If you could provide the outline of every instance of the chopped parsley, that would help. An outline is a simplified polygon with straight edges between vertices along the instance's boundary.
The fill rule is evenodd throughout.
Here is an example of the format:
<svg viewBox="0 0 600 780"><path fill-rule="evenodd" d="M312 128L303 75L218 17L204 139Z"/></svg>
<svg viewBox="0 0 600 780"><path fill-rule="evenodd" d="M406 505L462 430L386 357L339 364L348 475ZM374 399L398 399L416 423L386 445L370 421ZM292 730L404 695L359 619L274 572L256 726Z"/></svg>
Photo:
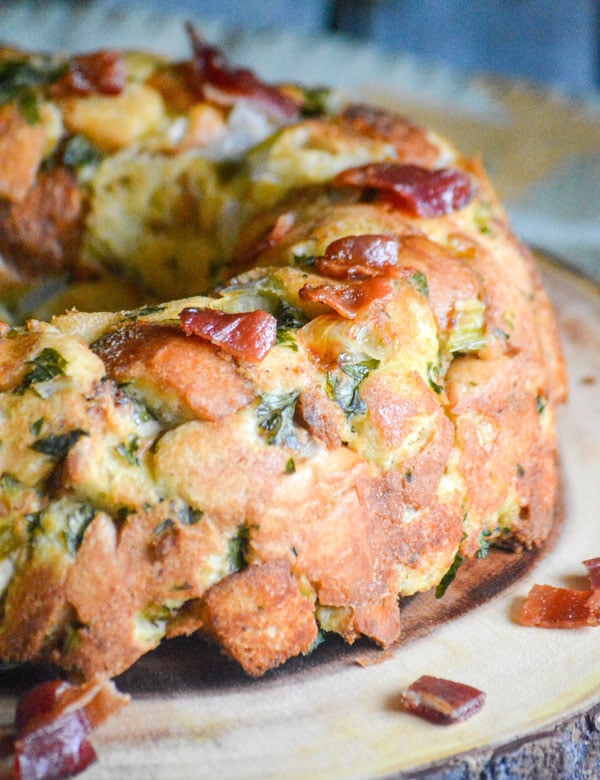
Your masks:
<svg viewBox="0 0 600 780"><path fill-rule="evenodd" d="M285 473L289 475L295 473L296 469L296 467L294 459L290 457L286 462Z"/></svg>
<svg viewBox="0 0 600 780"><path fill-rule="evenodd" d="M475 225L481 235L493 235L492 218L493 217L491 205L487 202L482 202L477 209L474 215L474 219Z"/></svg>
<svg viewBox="0 0 600 780"><path fill-rule="evenodd" d="M64 459L72 448L81 437L85 436L89 436L89 433L81 429L75 429L64 434L56 435L52 434L46 437L38 439L31 445L34 450L50 457L52 460L57 461Z"/></svg>
<svg viewBox="0 0 600 780"><path fill-rule="evenodd" d="M311 267L315 265L316 257L315 255L293 255L293 262L297 265L303 267Z"/></svg>
<svg viewBox="0 0 600 780"><path fill-rule="evenodd" d="M414 288L416 290L426 298L430 297L429 296L429 292L428 281L426 274L421 271L417 271L410 277L409 282Z"/></svg>
<svg viewBox="0 0 600 780"><path fill-rule="evenodd" d="M152 534L154 536L160 536L167 531L171 530L175 525L174 521L170 518L166 518L165 520L160 523L153 529Z"/></svg>
<svg viewBox="0 0 600 780"><path fill-rule="evenodd" d="M463 562L463 557L457 552L451 565L438 584L435 590L435 595L436 599L442 598L450 585L454 580L459 569Z"/></svg>
<svg viewBox="0 0 600 780"><path fill-rule="evenodd" d="M439 384L440 364L427 363L427 376L429 384L432 390L437 394L441 394L443 391L443 386Z"/></svg>
<svg viewBox="0 0 600 780"><path fill-rule="evenodd" d="M31 542L36 531L38 531L41 527L42 513L39 511L35 512L25 514L26 532L29 542Z"/></svg>
<svg viewBox="0 0 600 780"><path fill-rule="evenodd" d="M490 537L492 536L492 532L488 528L483 528L479 535L478 540L479 544L479 548L476 553L476 559L483 559L487 557L489 553L490 547Z"/></svg>
<svg viewBox="0 0 600 780"><path fill-rule="evenodd" d="M156 314L161 312L166 309L166 305L161 305L149 304L135 310L128 312L125 319L129 321L134 322L141 317Z"/></svg>
<svg viewBox="0 0 600 780"><path fill-rule="evenodd" d="M138 453L140 443L138 435L131 435L128 444L121 442L115 448L117 452L129 465L139 466L140 464L137 452Z"/></svg>
<svg viewBox="0 0 600 780"><path fill-rule="evenodd" d="M62 160L65 166L75 169L90 165L98 165L102 159L102 152L86 138L79 134L75 134L66 140L62 152Z"/></svg>
<svg viewBox="0 0 600 780"><path fill-rule="evenodd" d="M295 408L300 394L297 390L279 393L270 393L262 396L256 411L260 431L270 445L294 447L297 442L294 421Z"/></svg>
<svg viewBox="0 0 600 780"><path fill-rule="evenodd" d="M45 419L43 417L38 419L31 424L29 429L31 433L35 436L39 435L39 434L44 423Z"/></svg>
<svg viewBox="0 0 600 780"><path fill-rule="evenodd" d="M21 59L10 59L0 63L0 107L12 102L18 106L23 116L29 124L37 124L40 120L41 88L57 80L64 72L67 66L65 63L58 66L48 64L37 63L29 59L23 58Z"/></svg>
<svg viewBox="0 0 600 780"><path fill-rule="evenodd" d="M200 521L204 514L202 510L195 509L187 505L184 510L180 511L178 517L182 524L187 525L194 525Z"/></svg>
<svg viewBox="0 0 600 780"><path fill-rule="evenodd" d="M286 300L282 298L278 303L274 315L277 320L278 327L288 329L296 330L307 323L308 319L304 313L299 309L291 304Z"/></svg>
<svg viewBox="0 0 600 780"><path fill-rule="evenodd" d="M71 555L75 556L82 542L86 530L96 515L96 510L91 504L83 503L77 507L74 511L70 512L67 519L67 527L63 533L66 546Z"/></svg>
<svg viewBox="0 0 600 780"><path fill-rule="evenodd" d="M228 553L229 567L231 572L237 572L243 570L248 565L248 559L250 536L250 528L248 524L240 524L237 529L237 534L229 539L228 546Z"/></svg>
<svg viewBox="0 0 600 780"><path fill-rule="evenodd" d="M315 639L308 649L305 654L309 655L319 646L325 641L325 636L323 630L319 628L316 635Z"/></svg>
<svg viewBox="0 0 600 780"><path fill-rule="evenodd" d="M19 548L19 544L13 532L12 525L8 525L0 526L0 558L5 558Z"/></svg>
<svg viewBox="0 0 600 780"><path fill-rule="evenodd" d="M359 387L361 383L371 372L379 366L379 360L372 358L361 361L353 362L343 355L340 359L341 372L332 370L326 374L326 392L342 409L348 417L366 413L367 408L359 393Z"/></svg>
<svg viewBox="0 0 600 780"><path fill-rule="evenodd" d="M538 414L542 414L544 411L548 403L548 399L539 393L536 398L536 407Z"/></svg>
<svg viewBox="0 0 600 780"><path fill-rule="evenodd" d="M49 347L43 349L36 357L29 361L25 364L33 366L25 375L20 385L12 391L14 394L21 395L34 384L41 383L49 381L58 376L64 375L67 362L63 356L55 349Z"/></svg>
<svg viewBox="0 0 600 780"><path fill-rule="evenodd" d="M295 335L295 331L307 323L308 319L301 310L291 304L286 300L281 298L278 303L274 313L277 323L277 344L291 349L296 352L298 348Z"/></svg>
<svg viewBox="0 0 600 780"><path fill-rule="evenodd" d="M167 605L163 605L154 603L150 603L142 610L141 614L142 618L158 627L169 620L173 616L174 610Z"/></svg>
<svg viewBox="0 0 600 780"><path fill-rule="evenodd" d="M295 352L299 351L297 342L296 337L293 331L286 329L277 328L276 339L276 343L281 346L288 348Z"/></svg>
<svg viewBox="0 0 600 780"><path fill-rule="evenodd" d="M331 104L332 92L331 88L320 86L303 88L303 103L301 108L301 112L304 117L310 117L326 115L331 111Z"/></svg>

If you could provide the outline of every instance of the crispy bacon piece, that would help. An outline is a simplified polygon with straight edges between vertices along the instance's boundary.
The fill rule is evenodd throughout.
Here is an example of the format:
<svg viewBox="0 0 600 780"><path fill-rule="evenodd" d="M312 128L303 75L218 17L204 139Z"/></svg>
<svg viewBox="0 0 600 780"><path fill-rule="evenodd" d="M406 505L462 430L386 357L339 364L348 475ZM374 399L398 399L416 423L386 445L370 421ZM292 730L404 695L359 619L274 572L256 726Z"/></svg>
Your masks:
<svg viewBox="0 0 600 780"><path fill-rule="evenodd" d="M443 216L468 205L476 195L476 184L472 178L460 170L448 168L430 169L410 164L404 165L388 162L378 162L344 170L335 179L336 185L374 189L380 193L385 199L412 215L425 218Z"/></svg>
<svg viewBox="0 0 600 780"><path fill-rule="evenodd" d="M222 349L233 357L259 363L277 341L277 322L274 316L262 310L238 313L228 313L217 310L190 307L182 310L179 316L184 333L188 336L194 335L209 341Z"/></svg>
<svg viewBox="0 0 600 780"><path fill-rule="evenodd" d="M520 617L520 624L548 628L571 628L600 625L600 591L592 589L579 591L571 589L554 587L549 585L533 585L525 601Z"/></svg>
<svg viewBox="0 0 600 780"><path fill-rule="evenodd" d="M231 105L240 99L246 99L258 105L270 114L283 119L295 119L299 112L298 104L275 87L262 82L250 69L236 68L229 65L223 53L217 48L205 44L191 23L186 23L186 29L192 45L193 55L189 80L191 89L205 99L210 99L217 103Z"/></svg>
<svg viewBox="0 0 600 780"><path fill-rule="evenodd" d="M32 689L19 703L15 718L16 733L14 741L15 755L15 777L19 780L51 780L69 777L82 771L96 760L96 753L87 738L93 729L126 704L129 698L118 693L111 682L103 679L94 679L80 686L74 686L62 681L45 682Z"/></svg>
<svg viewBox="0 0 600 780"><path fill-rule="evenodd" d="M589 559L583 561L583 565L587 568L591 584L592 589L596 590L600 588L600 556L595 558Z"/></svg>
<svg viewBox="0 0 600 780"><path fill-rule="evenodd" d="M378 299L384 299L392 293L392 283L390 279L383 277L377 277L352 285L337 285L327 284L315 286L307 285L300 289L299 296L301 300L317 303L322 303L328 306L345 319L354 319L361 310Z"/></svg>
<svg viewBox="0 0 600 780"><path fill-rule="evenodd" d="M121 52L109 49L89 53L75 56L71 59L66 73L50 88L50 94L55 97L102 95L119 95L126 86L127 76L125 60Z"/></svg>
<svg viewBox="0 0 600 780"><path fill-rule="evenodd" d="M322 274L337 279L363 279L379 275L396 265L400 246L400 239L393 235L375 235L347 236L336 240L327 246L324 256L315 259L315 269Z"/></svg>
<svg viewBox="0 0 600 780"><path fill-rule="evenodd" d="M466 720L481 710L485 701L485 692L470 686L449 680L428 675L424 675L411 684L403 695L403 702L405 710L434 723L446 725Z"/></svg>

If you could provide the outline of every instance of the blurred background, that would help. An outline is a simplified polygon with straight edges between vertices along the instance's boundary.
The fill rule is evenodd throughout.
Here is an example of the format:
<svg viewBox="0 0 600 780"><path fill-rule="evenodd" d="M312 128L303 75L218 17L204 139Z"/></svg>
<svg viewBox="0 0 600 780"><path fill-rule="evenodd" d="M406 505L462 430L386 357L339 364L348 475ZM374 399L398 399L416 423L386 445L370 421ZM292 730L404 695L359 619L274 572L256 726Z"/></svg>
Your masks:
<svg viewBox="0 0 600 780"><path fill-rule="evenodd" d="M233 29L292 31L303 34L335 33L375 45L380 52L415 55L433 64L451 65L459 69L511 76L540 84L556 86L571 93L600 92L600 3L596 0L263 0L257 2L246 0L62 0L62 4L71 7L74 14L81 14L91 7L110 9L117 15L137 7L162 13L176 13L217 19ZM0 0L0 9L9 6L38 6L41 13L50 0Z"/></svg>
<svg viewBox="0 0 600 780"><path fill-rule="evenodd" d="M0 38L29 49L74 52L106 47L143 48L177 58L188 56L189 45L182 21L191 19L208 42L221 48L233 64L248 66L269 82L297 81L309 85L329 85L354 98L378 102L442 132L467 154L480 156L502 197L517 232L531 244L553 252L600 282L600 0L258 0L0 0Z"/></svg>

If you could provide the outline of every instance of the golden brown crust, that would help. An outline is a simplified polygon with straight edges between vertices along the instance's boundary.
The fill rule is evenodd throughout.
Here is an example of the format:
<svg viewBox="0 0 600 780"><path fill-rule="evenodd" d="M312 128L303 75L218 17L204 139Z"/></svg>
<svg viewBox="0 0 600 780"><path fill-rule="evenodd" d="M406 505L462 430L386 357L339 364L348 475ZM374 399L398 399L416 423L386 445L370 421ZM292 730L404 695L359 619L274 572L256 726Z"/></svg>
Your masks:
<svg viewBox="0 0 600 780"><path fill-rule="evenodd" d="M41 172L33 186L29 187L17 202L0 201L0 253L15 259L24 278L46 276L71 268L79 253L82 239L84 207L79 186L74 176L65 168Z"/></svg>
<svg viewBox="0 0 600 780"><path fill-rule="evenodd" d="M109 377L120 383L138 383L144 387L145 392L161 396L164 406L170 408L170 414L180 421L188 419L216 420L235 412L252 399L250 384L240 376L233 360L205 341L184 336L179 329L138 323L106 335L93 345L93 349L103 360ZM218 387L219 393L213 392Z"/></svg>
<svg viewBox="0 0 600 780"><path fill-rule="evenodd" d="M479 162L462 159L435 135L381 109L353 105L339 113L285 123L229 170L198 154L198 146L226 133L231 109L190 89L182 68L161 63L145 79L128 81L118 96L68 94L53 105L70 128L103 149L104 159L88 181L60 163L67 136L55 138L55 166L38 174L34 154L18 178L23 184L0 202L0 249L24 277L73 267L78 275L107 263L146 289L186 289L185 268L199 267L198 279L206 279L217 250L222 253L221 284L211 297L202 296L111 314L68 313L47 324L36 322L0 335L0 417L8 431L0 448L0 657L16 660L52 659L76 676L117 675L165 637L203 631L254 676L312 648L319 627L352 642L362 634L387 647L402 633L397 598L437 586L451 567L495 542L532 546L542 543L551 528L556 482L555 407L566 396L566 375L553 314L530 255L515 238ZM269 330L265 343L250 319L257 311ZM123 112L119 129L95 120ZM374 176L367 187L360 184L365 165ZM173 133L172 114L184 124L180 136ZM91 216L81 234L82 217L89 205Z"/></svg>
<svg viewBox="0 0 600 780"><path fill-rule="evenodd" d="M15 104L5 104L0 109L0 199L6 199L11 202L22 202L25 198L33 184L43 157L43 152L45 141L45 134L42 126L29 124Z"/></svg>
<svg viewBox="0 0 600 780"><path fill-rule="evenodd" d="M269 669L276 667L292 655L309 652L317 637L317 626L314 616L314 608L310 595L303 594L291 575L288 562L275 560L262 565L249 567L211 588L204 599L205 631L216 638L227 653L241 664L250 675L259 676Z"/></svg>

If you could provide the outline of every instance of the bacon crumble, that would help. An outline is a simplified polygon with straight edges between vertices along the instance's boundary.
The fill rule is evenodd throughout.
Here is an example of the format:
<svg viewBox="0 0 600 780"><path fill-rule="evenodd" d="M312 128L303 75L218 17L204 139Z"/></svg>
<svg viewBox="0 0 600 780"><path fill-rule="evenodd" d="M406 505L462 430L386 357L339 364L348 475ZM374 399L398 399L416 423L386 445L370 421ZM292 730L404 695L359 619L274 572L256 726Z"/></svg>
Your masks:
<svg viewBox="0 0 600 780"><path fill-rule="evenodd" d="M600 590L591 589L578 591L573 589L556 587L549 585L533 585L525 601L520 617L520 624L527 626L534 626L546 628L574 628L600 625Z"/></svg>
<svg viewBox="0 0 600 780"><path fill-rule="evenodd" d="M262 310L238 313L228 313L218 310L189 307L182 310L179 316L183 331L188 336L197 336L211 342L233 357L259 363L275 344L277 339L277 322L274 316Z"/></svg>
<svg viewBox="0 0 600 780"><path fill-rule="evenodd" d="M113 96L120 94L126 86L127 78L125 59L121 52L111 49L106 49L87 54L74 56L70 61L67 71L50 89L51 96L57 97L101 95Z"/></svg>
<svg viewBox="0 0 600 780"><path fill-rule="evenodd" d="M306 285L300 289L299 296L302 301L325 304L345 319L354 319L361 310L377 300L384 301L392 292L392 281L388 278L379 276L353 285L334 285L330 284L318 285Z"/></svg>
<svg viewBox="0 0 600 780"><path fill-rule="evenodd" d="M229 106L240 98L246 99L258 105L264 110L279 118L293 119L298 116L299 108L297 103L278 89L260 80L251 70L244 68L235 68L229 65L222 51L205 43L191 23L186 23L186 29L193 49L193 57L190 75L191 87L204 98Z"/></svg>
<svg viewBox="0 0 600 780"><path fill-rule="evenodd" d="M485 693L477 688L461 683L429 675L423 675L408 687L402 698L404 709L409 712L433 723L446 725L466 720L481 710L485 702Z"/></svg>
<svg viewBox="0 0 600 780"><path fill-rule="evenodd" d="M81 772L97 759L96 752L87 738L94 729L128 702L128 697L119 693L110 681L97 678L76 687L64 681L49 681L36 686L25 695L18 705L15 717L15 728L14 747L15 753L14 772L16 780L59 780Z"/></svg>
<svg viewBox="0 0 600 780"><path fill-rule="evenodd" d="M582 561L583 565L587 568L590 581L592 589L600 589L600 556L595 558L589 559Z"/></svg>
<svg viewBox="0 0 600 780"><path fill-rule="evenodd" d="M362 279L380 275L397 264L400 245L400 239L393 235L360 235L356 236L347 236L336 240L327 246L324 256L315 259L315 269L321 274L337 279Z"/></svg>
<svg viewBox="0 0 600 780"><path fill-rule="evenodd" d="M465 207L472 201L476 194L476 184L469 175L459 170L450 168L430 169L411 164L402 165L390 162L377 162L358 167L346 169L337 175L334 183L339 186L349 186L376 190L384 198L411 215L426 218L443 216Z"/></svg>

